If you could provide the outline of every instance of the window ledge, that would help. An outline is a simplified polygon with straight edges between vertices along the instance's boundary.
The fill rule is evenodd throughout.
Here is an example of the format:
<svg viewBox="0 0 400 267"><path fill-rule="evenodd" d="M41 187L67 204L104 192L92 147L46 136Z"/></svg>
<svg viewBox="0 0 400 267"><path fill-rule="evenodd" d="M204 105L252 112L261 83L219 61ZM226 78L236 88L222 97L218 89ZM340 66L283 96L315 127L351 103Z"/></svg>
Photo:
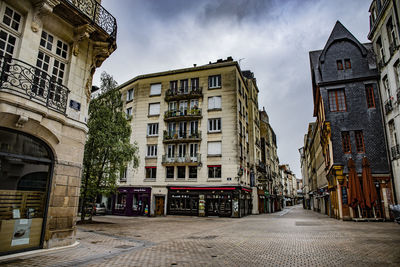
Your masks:
<svg viewBox="0 0 400 267"><path fill-rule="evenodd" d="M213 109L209 109L206 111L222 111L222 108L215 108Z"/></svg>
<svg viewBox="0 0 400 267"><path fill-rule="evenodd" d="M129 99L131 100L127 100L126 103L127 104L133 102L133 99Z"/></svg>
<svg viewBox="0 0 400 267"><path fill-rule="evenodd" d="M161 94L155 94L151 95L150 93L149 97L152 97L161 96Z"/></svg>
<svg viewBox="0 0 400 267"><path fill-rule="evenodd" d="M215 155L207 155L207 157L222 157L222 154L217 154Z"/></svg>
<svg viewBox="0 0 400 267"><path fill-rule="evenodd" d="M207 182L222 182L222 179L220 178L209 178L208 177Z"/></svg>
<svg viewBox="0 0 400 267"><path fill-rule="evenodd" d="M148 138L158 137L160 135L146 135L147 139Z"/></svg>
<svg viewBox="0 0 400 267"><path fill-rule="evenodd" d="M142 181L147 182L155 182L156 180L156 178L146 178Z"/></svg>
<svg viewBox="0 0 400 267"><path fill-rule="evenodd" d="M151 117L156 117L160 116L160 114L156 114L154 115L148 115L149 119Z"/></svg>
<svg viewBox="0 0 400 267"><path fill-rule="evenodd" d="M145 156L145 159L157 159L157 156Z"/></svg>
<svg viewBox="0 0 400 267"><path fill-rule="evenodd" d="M219 86L215 87L208 87L208 90L218 89L222 88L222 86Z"/></svg>
<svg viewBox="0 0 400 267"><path fill-rule="evenodd" d="M218 134L223 132L221 131L209 131L206 133L211 134Z"/></svg>

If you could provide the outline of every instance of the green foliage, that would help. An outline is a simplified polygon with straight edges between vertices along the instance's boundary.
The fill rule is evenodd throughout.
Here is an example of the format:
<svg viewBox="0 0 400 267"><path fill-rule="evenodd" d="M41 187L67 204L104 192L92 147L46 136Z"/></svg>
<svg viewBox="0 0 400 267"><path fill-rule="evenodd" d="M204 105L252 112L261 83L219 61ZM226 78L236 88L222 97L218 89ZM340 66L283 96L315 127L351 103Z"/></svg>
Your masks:
<svg viewBox="0 0 400 267"><path fill-rule="evenodd" d="M123 109L123 104L121 92L115 89L117 84L111 75L104 72L101 75L101 83L100 90L104 93L90 102L89 111L89 119L87 123L89 129L84 154L81 193L81 219L84 220L86 211L83 207L94 204L97 195L102 194L108 195L114 193L116 188L116 182L120 175L120 171L125 169L130 162L134 169L138 167L138 149L137 144L130 144L131 127Z"/></svg>

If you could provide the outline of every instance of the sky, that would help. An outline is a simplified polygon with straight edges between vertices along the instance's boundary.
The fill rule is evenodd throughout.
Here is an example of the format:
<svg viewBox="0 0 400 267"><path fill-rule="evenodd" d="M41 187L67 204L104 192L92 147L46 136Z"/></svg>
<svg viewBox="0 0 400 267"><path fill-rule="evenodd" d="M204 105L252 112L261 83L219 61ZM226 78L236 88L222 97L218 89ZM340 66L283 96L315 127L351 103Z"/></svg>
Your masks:
<svg viewBox="0 0 400 267"><path fill-rule="evenodd" d="M314 122L311 78L308 52L322 49L338 19L361 43L368 42L367 36L369 29L369 6L372 0L147 0L102 0L102 4L118 21L117 49L96 71L93 82L94 86L100 84L100 72L107 71L120 84L138 75L188 67L194 64L202 65L232 56L234 60L239 61L242 70L250 70L254 72L259 90L259 109L265 108L269 116L270 122L277 136L278 153L280 164L288 164L297 177L301 179L300 160L298 149L302 147L309 122Z"/></svg>

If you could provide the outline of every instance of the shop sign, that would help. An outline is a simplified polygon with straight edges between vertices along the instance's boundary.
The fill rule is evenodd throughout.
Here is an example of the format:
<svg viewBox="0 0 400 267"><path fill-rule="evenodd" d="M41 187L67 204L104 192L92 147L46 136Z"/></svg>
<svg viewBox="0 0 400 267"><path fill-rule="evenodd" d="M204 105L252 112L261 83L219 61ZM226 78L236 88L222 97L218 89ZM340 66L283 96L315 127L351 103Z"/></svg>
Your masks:
<svg viewBox="0 0 400 267"><path fill-rule="evenodd" d="M145 188L134 188L133 191L136 192L145 192L148 190Z"/></svg>
<svg viewBox="0 0 400 267"><path fill-rule="evenodd" d="M15 246L20 245L29 244L30 236L30 231L31 227L32 219L16 219L14 225L14 230L12 240L11 242L11 246Z"/></svg>

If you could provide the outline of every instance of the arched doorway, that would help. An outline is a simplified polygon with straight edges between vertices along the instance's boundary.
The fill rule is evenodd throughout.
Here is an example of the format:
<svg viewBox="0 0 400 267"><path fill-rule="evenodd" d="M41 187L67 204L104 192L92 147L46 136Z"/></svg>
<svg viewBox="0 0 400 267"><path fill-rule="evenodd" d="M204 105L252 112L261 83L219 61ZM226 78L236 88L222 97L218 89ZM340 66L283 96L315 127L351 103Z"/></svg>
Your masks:
<svg viewBox="0 0 400 267"><path fill-rule="evenodd" d="M11 253L18 251L29 250L42 247L44 235L44 229L47 213L49 194L49 186L51 181L54 159L51 149L42 141L37 138L24 133L0 127L0 239L0 255Z"/></svg>

